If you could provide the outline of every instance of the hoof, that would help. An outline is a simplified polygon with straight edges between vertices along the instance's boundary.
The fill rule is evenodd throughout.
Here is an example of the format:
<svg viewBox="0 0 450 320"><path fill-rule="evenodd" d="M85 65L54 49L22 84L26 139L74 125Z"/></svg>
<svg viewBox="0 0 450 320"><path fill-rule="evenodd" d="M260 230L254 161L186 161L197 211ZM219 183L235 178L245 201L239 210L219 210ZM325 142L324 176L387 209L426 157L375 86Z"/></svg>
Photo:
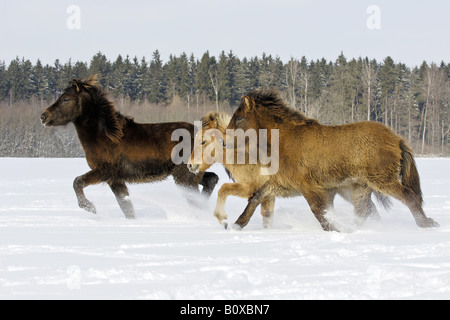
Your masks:
<svg viewBox="0 0 450 320"><path fill-rule="evenodd" d="M417 225L421 228L436 228L440 227L440 224L435 221L434 220L430 218L427 218L423 220Z"/></svg>
<svg viewBox="0 0 450 320"><path fill-rule="evenodd" d="M125 213L125 218L128 220L135 220L135 218L136 218L134 213L127 213L126 215Z"/></svg>
<svg viewBox="0 0 450 320"><path fill-rule="evenodd" d="M341 232L333 226L334 225L327 221L321 221L320 223L321 225L323 230L329 232L333 231L337 232Z"/></svg>
<svg viewBox="0 0 450 320"><path fill-rule="evenodd" d="M238 231L242 231L243 227L240 225L235 223L235 224L232 225L232 229Z"/></svg>
<svg viewBox="0 0 450 320"><path fill-rule="evenodd" d="M264 218L263 220L263 224L262 225L264 229L272 229L273 223L273 219L268 218Z"/></svg>
<svg viewBox="0 0 450 320"><path fill-rule="evenodd" d="M89 201L80 201L79 203L79 207L91 213L96 214L96 209L94 205Z"/></svg>
<svg viewBox="0 0 450 320"><path fill-rule="evenodd" d="M227 220L224 220L224 222L223 220L221 224L225 227L224 228L226 231L228 228L228 224Z"/></svg>

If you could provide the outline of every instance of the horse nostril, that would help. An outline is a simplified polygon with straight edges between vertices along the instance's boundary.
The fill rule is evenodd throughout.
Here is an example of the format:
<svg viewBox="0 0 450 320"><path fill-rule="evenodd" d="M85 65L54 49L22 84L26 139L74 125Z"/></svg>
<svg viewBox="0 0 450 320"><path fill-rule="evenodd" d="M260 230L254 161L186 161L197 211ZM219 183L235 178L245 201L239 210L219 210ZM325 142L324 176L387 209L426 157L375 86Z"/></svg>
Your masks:
<svg viewBox="0 0 450 320"><path fill-rule="evenodd" d="M46 112L45 112L40 116L40 120L43 125L47 126L49 117L49 114Z"/></svg>
<svg viewBox="0 0 450 320"><path fill-rule="evenodd" d="M189 164L187 165L189 170L189 171L193 173L197 173L198 167L198 165Z"/></svg>

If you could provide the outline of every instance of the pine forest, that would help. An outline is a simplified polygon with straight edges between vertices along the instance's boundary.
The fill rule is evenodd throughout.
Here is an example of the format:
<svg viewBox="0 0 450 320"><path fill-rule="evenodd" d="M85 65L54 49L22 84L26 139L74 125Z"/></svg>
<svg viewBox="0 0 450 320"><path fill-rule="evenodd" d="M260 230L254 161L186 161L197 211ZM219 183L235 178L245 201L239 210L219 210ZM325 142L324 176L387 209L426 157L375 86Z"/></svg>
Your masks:
<svg viewBox="0 0 450 320"><path fill-rule="evenodd" d="M232 113L239 104L242 95L257 88L275 88L281 92L290 106L325 124L341 124L368 120L381 122L408 140L417 155L450 156L449 136L450 130L450 64L425 62L416 66L408 66L389 57L381 61L368 58L347 58L342 52L334 62L324 59L292 58L287 61L265 54L256 57L239 59L232 51L213 56L208 51L200 57L186 54L172 55L164 62L157 50L150 57L140 58L120 55L112 61L99 51L89 62L71 61L62 62L57 60L51 65L19 58L7 63L0 60L0 157L81 157L83 153L72 124L65 128L44 128L39 121L39 114L54 101L73 79L98 74L102 85L121 112L134 117L137 122L190 121L198 120L206 111L217 110Z"/></svg>

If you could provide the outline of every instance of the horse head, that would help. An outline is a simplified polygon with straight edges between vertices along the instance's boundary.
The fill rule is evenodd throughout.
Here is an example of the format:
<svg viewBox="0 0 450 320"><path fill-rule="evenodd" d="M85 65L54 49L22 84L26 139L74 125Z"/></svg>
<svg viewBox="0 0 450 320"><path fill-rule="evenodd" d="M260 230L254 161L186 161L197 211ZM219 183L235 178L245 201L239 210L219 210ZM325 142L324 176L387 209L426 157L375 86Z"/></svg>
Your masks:
<svg viewBox="0 0 450 320"><path fill-rule="evenodd" d="M44 111L40 117L41 123L45 126L62 126L74 121L83 113L83 101L89 97L89 89L97 85L97 76L95 75L85 79L74 79L71 83L51 106Z"/></svg>
<svg viewBox="0 0 450 320"><path fill-rule="evenodd" d="M194 141L194 148L188 163L188 167L191 172L196 173L201 171L205 171L218 160L221 161L223 157L218 156L220 152L215 152L224 149L224 139L226 127L229 125L230 117L228 114L220 112L210 112L201 118L202 126L202 130L199 130L196 135Z"/></svg>

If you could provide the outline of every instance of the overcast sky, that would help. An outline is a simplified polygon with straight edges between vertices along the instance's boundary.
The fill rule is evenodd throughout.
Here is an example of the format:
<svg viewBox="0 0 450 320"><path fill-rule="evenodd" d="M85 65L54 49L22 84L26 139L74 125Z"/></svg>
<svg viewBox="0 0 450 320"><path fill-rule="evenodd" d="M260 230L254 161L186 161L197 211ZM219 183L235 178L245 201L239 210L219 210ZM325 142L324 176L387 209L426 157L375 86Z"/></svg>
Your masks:
<svg viewBox="0 0 450 320"><path fill-rule="evenodd" d="M113 61L119 55L150 59L157 48L165 62L170 54L193 53L198 59L207 49L213 55L232 50L239 58L261 56L263 52L279 57L285 62L291 57L299 58L305 55L309 61L324 58L334 61L342 50L347 58L368 57L381 61L387 56L411 66L420 65L422 61L450 63L450 0L407 1L355 0L176 0L151 1L125 0L93 1L73 0L5 1L0 2L0 60L8 62L18 56L27 58L35 63L38 58L44 63L52 63L57 59L66 62L70 59L89 62L93 55L100 51ZM80 16L74 11L66 12L72 4L79 8Z"/></svg>

